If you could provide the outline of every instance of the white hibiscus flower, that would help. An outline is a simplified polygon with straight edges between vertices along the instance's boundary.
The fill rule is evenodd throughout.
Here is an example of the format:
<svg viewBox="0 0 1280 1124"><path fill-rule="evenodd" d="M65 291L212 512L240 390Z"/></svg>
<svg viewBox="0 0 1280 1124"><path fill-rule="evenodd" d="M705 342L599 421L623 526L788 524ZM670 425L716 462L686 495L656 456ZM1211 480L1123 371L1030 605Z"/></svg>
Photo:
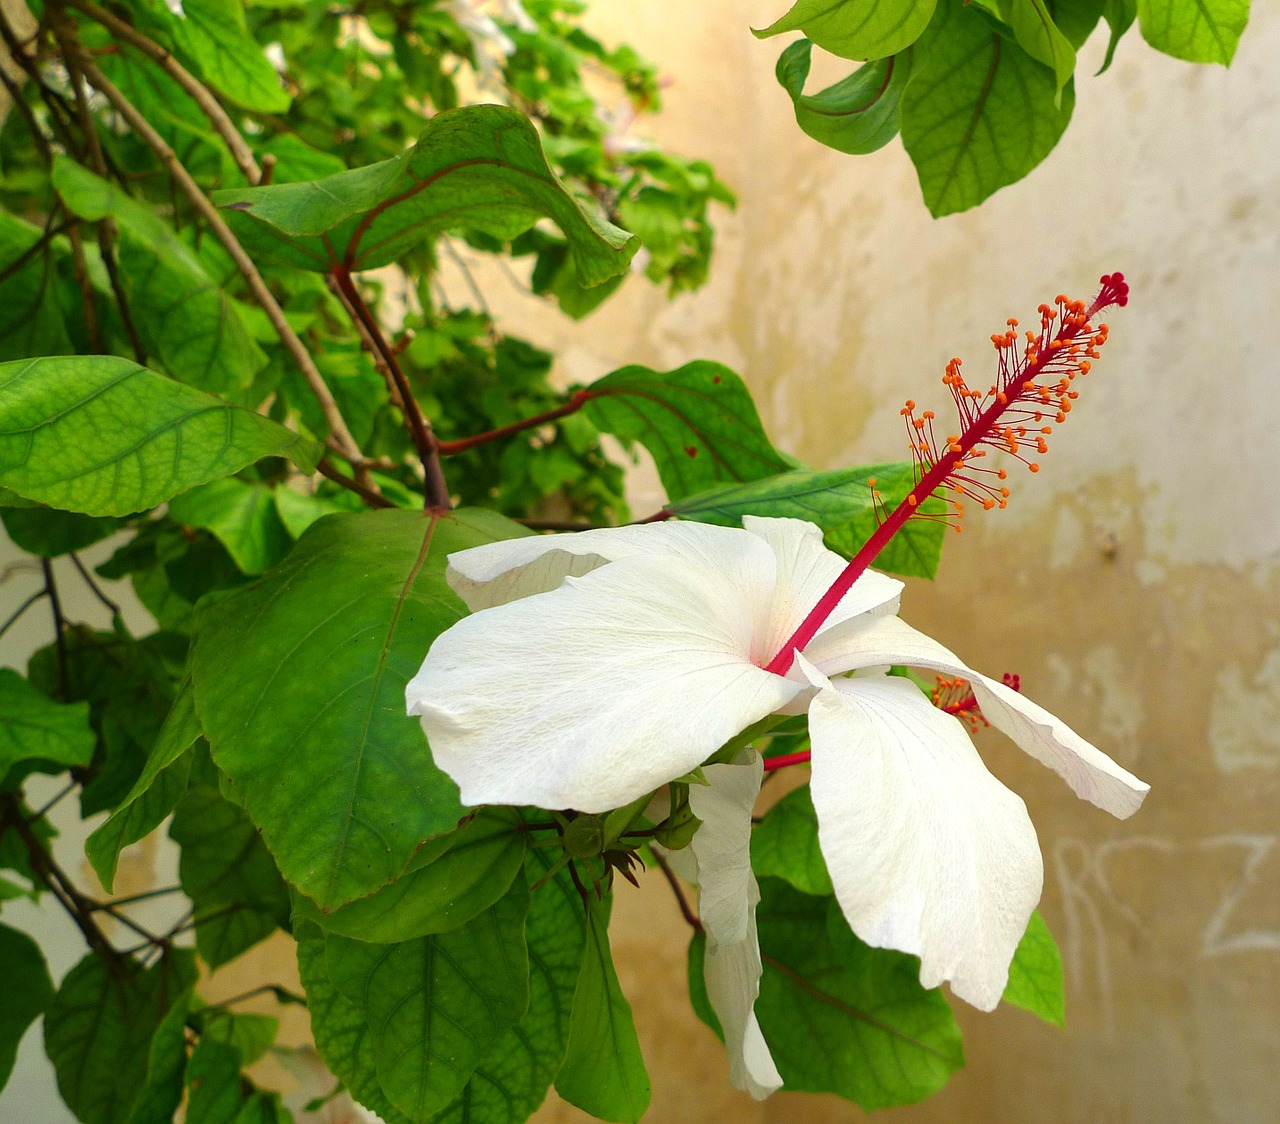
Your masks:
<svg viewBox="0 0 1280 1124"><path fill-rule="evenodd" d="M1036 837L1022 801L987 771L959 720L934 707L911 682L885 674L892 664L929 668L968 679L986 719L1066 780L1075 793L1121 818L1134 813L1149 788L1028 698L969 669L950 652L896 618L901 583L870 570L861 575L782 675L763 670L847 565L823 545L820 528L801 520L746 517L743 529L674 522L496 542L450 556L450 583L474 612L438 637L406 693L409 712L420 716L438 765L458 783L466 804L524 804L597 813L621 807L702 764L723 745L770 714L808 712L812 751L812 794L822 847L839 903L854 932L867 943L917 955L926 988L948 981L956 995L987 1011L999 1003L1012 957L1040 894L1043 869ZM694 842L705 912L710 888L704 854L714 839L738 838L732 939L708 928L709 941L730 948L739 1006L754 1002L760 958L740 919L754 913L748 855L750 800L741 797L709 810ZM754 1019L738 1017L731 1057L751 1056ZM768 1091L772 1062L737 1075L740 1086Z"/></svg>

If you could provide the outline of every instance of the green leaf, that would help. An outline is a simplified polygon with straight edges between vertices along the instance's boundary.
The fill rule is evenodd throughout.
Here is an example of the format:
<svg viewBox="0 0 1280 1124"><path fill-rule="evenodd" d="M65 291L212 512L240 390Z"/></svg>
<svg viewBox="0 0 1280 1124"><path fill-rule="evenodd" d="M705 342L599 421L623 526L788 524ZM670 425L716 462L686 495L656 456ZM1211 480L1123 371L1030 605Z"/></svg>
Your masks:
<svg viewBox="0 0 1280 1124"><path fill-rule="evenodd" d="M933 23L921 41L916 66L901 99L901 129L903 144L915 165L926 204L935 217L974 207L999 189L1024 177L1052 150L1068 124L1074 104L1074 85L1069 83L1059 94L1053 74L988 22L983 13L956 0L941 0Z"/></svg>
<svg viewBox="0 0 1280 1124"><path fill-rule="evenodd" d="M324 938L316 927L304 924L296 930L299 975L307 996L312 1033L317 1050L327 1066L346 1086L355 1100L375 1112L388 1124L408 1124L408 1119L390 1104L378 1083L373 1036L361 1010L335 987L330 976Z"/></svg>
<svg viewBox="0 0 1280 1124"><path fill-rule="evenodd" d="M687 982L692 1006L697 1017L711 1029L723 1043L724 1032L710 1001L706 988L704 967L706 951L706 937L704 932L698 931L692 935L687 958Z"/></svg>
<svg viewBox="0 0 1280 1124"><path fill-rule="evenodd" d="M1071 43L1056 24L1044 0L1000 0L999 7L1002 16L1012 29L1019 45L1034 59L1049 67L1054 73L1057 89L1061 89L1073 76L1075 65L1075 51Z"/></svg>
<svg viewBox="0 0 1280 1124"><path fill-rule="evenodd" d="M0 1005L0 1090L5 1086L12 1071L19 1044L27 1029L47 1008L55 992L44 957L38 945L27 934L0 924L0 987L5 998Z"/></svg>
<svg viewBox="0 0 1280 1124"><path fill-rule="evenodd" d="M668 505L665 510L682 518L728 526L739 526L744 514L805 519L821 527L828 547L850 557L868 540L878 525L871 483L890 512L907 494L916 482L912 464L899 462L819 472L807 469L796 470L754 482L707 491ZM874 561L875 568L902 575L934 578L939 563L946 526L936 519L909 519ZM920 506L924 515L944 511L940 502L932 497Z"/></svg>
<svg viewBox="0 0 1280 1124"><path fill-rule="evenodd" d="M201 1039L191 1053L187 1068L188 1100L184 1124L234 1124L245 1099L240 1071L242 1063L239 1054L232 1046L220 1041Z"/></svg>
<svg viewBox="0 0 1280 1124"><path fill-rule="evenodd" d="M1065 992L1063 963L1055 941L1038 910L1031 915L1027 929L1016 950L1010 966L1009 980L1003 996L1004 1001L1026 1009L1051 1024L1061 1027L1065 1021Z"/></svg>
<svg viewBox="0 0 1280 1124"><path fill-rule="evenodd" d="M529 1003L529 964L523 932L531 896L522 877L495 905L458 930L391 945L374 944L332 934L326 937L329 974L337 988L363 1011L372 1033L378 1080L385 1095L401 1111L413 1118L428 1117L454 1100L500 1032L518 1023Z"/></svg>
<svg viewBox="0 0 1280 1124"><path fill-rule="evenodd" d="M584 952L584 915L582 900L564 869L533 894L526 929L530 967L528 1011L517 1025L500 1035L457 1099L430 1124L523 1124L542 1102L565 1055L573 1001ZM526 866L528 879L535 882L548 874L547 851L531 851Z"/></svg>
<svg viewBox="0 0 1280 1124"><path fill-rule="evenodd" d="M1137 0L1137 12L1142 35L1151 46L1173 57L1193 62L1230 64L1249 16L1249 0Z"/></svg>
<svg viewBox="0 0 1280 1124"><path fill-rule="evenodd" d="M202 485L170 501L168 514L174 521L188 526L208 529L222 542L241 571L247 574L261 574L285 556L291 544L290 535L278 513L271 488L261 483L225 478Z"/></svg>
<svg viewBox="0 0 1280 1124"><path fill-rule="evenodd" d="M279 568L257 581L203 606L192 663L197 709L216 762L230 780L286 878L323 908L333 908L382 888L400 875L422 841L453 829L464 813L454 784L434 766L419 722L405 713L404 690L435 637L463 615L463 606L443 580L447 554L523 531L500 516L486 511L456 512L430 520L415 512L397 510L332 516L313 524Z"/></svg>
<svg viewBox="0 0 1280 1124"><path fill-rule="evenodd" d="M107 892L111 894L120 851L151 832L171 813L186 790L191 764L189 750L200 736L201 730L194 710L193 693L188 679L183 681L170 712L135 784L108 819L90 834L85 843L86 855Z"/></svg>
<svg viewBox="0 0 1280 1124"><path fill-rule="evenodd" d="M212 393L225 394L247 387L268 359L251 337L231 299L212 279L194 252L162 221L151 207L129 196L117 186L98 177L68 157L59 156L51 177L67 208L91 222L113 217L120 226L119 272L135 325L147 350L174 378Z"/></svg>
<svg viewBox="0 0 1280 1124"><path fill-rule="evenodd" d="M62 704L54 701L12 669L0 667L0 712L5 718L0 724L0 788L6 783L6 773L20 762L28 766L24 771L58 773L68 768L88 765L94 753L96 737L89 724L89 707L87 703Z"/></svg>
<svg viewBox="0 0 1280 1124"><path fill-rule="evenodd" d="M585 413L597 427L626 441L637 440L653 455L664 487L671 500L677 501L719 483L754 480L787 470L789 463L769 444L750 394L740 377L722 364L698 360L666 373L639 366L622 367L587 387Z"/></svg>
<svg viewBox="0 0 1280 1124"><path fill-rule="evenodd" d="M1104 62L1097 74L1100 74L1109 68L1114 58L1115 51L1120 40L1136 20L1138 13L1138 0L1104 0L1103 15L1109 25L1111 33Z"/></svg>
<svg viewBox="0 0 1280 1124"><path fill-rule="evenodd" d="M934 11L936 0L798 0L786 14L766 29L752 31L757 38L765 38L785 32L798 30L824 50L848 59L878 59L892 55L913 43L926 28Z"/></svg>
<svg viewBox="0 0 1280 1124"><path fill-rule="evenodd" d="M279 76L249 32L245 21L243 0L188 0L183 5L183 16L170 16L153 0L149 5L151 20L163 23L171 37L178 55L224 95L247 108L264 113L282 113L288 109L291 99L281 85Z"/></svg>
<svg viewBox="0 0 1280 1124"><path fill-rule="evenodd" d="M804 785L786 796L771 808L751 835L751 865L757 876L771 876L784 879L803 893L826 897L833 893L832 883L818 842L817 821L808 785Z"/></svg>
<svg viewBox="0 0 1280 1124"><path fill-rule="evenodd" d="M837 1093L868 1110L919 1101L937 1091L963 1063L960 1031L940 990L925 991L918 982L918 960L894 951L868 948L851 933L833 897L808 897L778 879L763 878L757 916L764 969L756 1012L787 1090Z"/></svg>
<svg viewBox="0 0 1280 1124"><path fill-rule="evenodd" d="M186 1021L192 1009L193 992L189 990L181 995L157 1027L149 1049L146 1081L128 1120L128 1124L170 1124L182 1100L187 1060Z"/></svg>
<svg viewBox="0 0 1280 1124"><path fill-rule="evenodd" d="M911 72L911 52L905 52L861 66L850 75L816 94L806 96L803 91L809 73L812 42L801 38L788 46L779 59L775 71L777 79L792 100L798 125L808 135L826 146L847 154L866 154L881 148L896 136L899 128L899 107L901 95Z"/></svg>
<svg viewBox="0 0 1280 1124"><path fill-rule="evenodd" d="M220 1007L201 1008L193 1014L192 1020L202 1037L226 1044L236 1050L242 1066L249 1066L259 1060L275 1042L279 1029L279 1018L258 1014L236 1013Z"/></svg>
<svg viewBox="0 0 1280 1124"><path fill-rule="evenodd" d="M42 239L42 231L7 212L0 212L0 270L13 270L0 281L0 361L50 354L67 354L76 350L67 332L60 285L55 262L58 255L51 246L31 254ZM18 266L18 262L29 254L24 265Z"/></svg>
<svg viewBox="0 0 1280 1124"><path fill-rule="evenodd" d="M122 515L150 508L191 487L232 473L265 456L290 456L306 473L313 470L322 450L319 445L263 417L158 375L114 355L46 358L0 364L0 483L31 499L91 515Z"/></svg>
<svg viewBox="0 0 1280 1124"><path fill-rule="evenodd" d="M44 557L51 558L82 549L111 535L121 527L121 522L115 519L94 517L72 512L66 512L43 506L4 508L0 513L6 531L15 544L27 552Z"/></svg>
<svg viewBox="0 0 1280 1124"><path fill-rule="evenodd" d="M357 899L326 914L304 897L295 902L295 915L317 922L326 930L362 940L390 944L458 928L495 903L506 892L525 862L526 838L520 818L511 808L486 808L453 833L425 844L398 879L369 897Z"/></svg>
<svg viewBox="0 0 1280 1124"><path fill-rule="evenodd" d="M135 959L109 963L95 953L88 954L66 975L46 1013L44 1031L46 1051L55 1070L58 1087L68 1106L84 1124L117 1124L128 1119L148 1080L149 1046L167 1011L195 979L194 958L188 950L172 950L152 967L144 969Z"/></svg>
<svg viewBox="0 0 1280 1124"><path fill-rule="evenodd" d="M522 114L500 105L475 105L434 115L414 147L394 159L310 182L215 193L215 200L251 254L312 270L364 270L390 264L421 243L449 230L468 229L509 241L543 217L552 218L569 240L581 282L591 286L623 273L640 243L634 236L581 210L548 167L536 130Z"/></svg>
<svg viewBox="0 0 1280 1124"><path fill-rule="evenodd" d="M587 942L574 997L565 1059L554 1083L562 1098L601 1120L631 1123L638 1122L650 1103L651 1087L639 1046L630 1005L621 990L611 956L608 928L612 894L605 900L587 897Z"/></svg>
<svg viewBox="0 0 1280 1124"><path fill-rule="evenodd" d="M288 924L289 893L258 832L243 810L222 797L218 790L200 785L189 788L178 804L168 834L181 848L179 871L181 886L194 903L197 946L203 958L215 968L271 933L276 926Z"/></svg>

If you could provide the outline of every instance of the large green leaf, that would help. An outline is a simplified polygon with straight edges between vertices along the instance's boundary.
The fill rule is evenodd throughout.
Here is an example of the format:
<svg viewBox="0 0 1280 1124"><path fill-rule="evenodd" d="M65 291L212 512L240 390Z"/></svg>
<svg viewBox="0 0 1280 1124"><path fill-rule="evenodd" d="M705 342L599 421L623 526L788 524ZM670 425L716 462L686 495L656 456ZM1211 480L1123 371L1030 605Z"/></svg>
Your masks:
<svg viewBox="0 0 1280 1124"><path fill-rule="evenodd" d="M809 895L825 896L833 893L833 887L818 841L816 816L808 786L804 785L786 796L770 809L760 824L753 829L751 840L751 861L754 872L759 876L771 876L784 879L797 889Z"/></svg>
<svg viewBox="0 0 1280 1124"><path fill-rule="evenodd" d="M212 393L224 394L246 388L268 359L249 334L233 302L210 276L194 252L161 220L150 206L130 197L117 186L99 178L68 157L58 157L53 168L53 182L68 209L93 222L108 217L115 219L121 231L119 271L132 316L146 348L174 378Z"/></svg>
<svg viewBox="0 0 1280 1124"><path fill-rule="evenodd" d="M940 990L925 991L918 982L918 960L898 952L868 948L851 933L833 897L808 897L779 879L763 878L757 916L764 969L756 1012L786 1088L799 1091L834 1092L869 1110L918 1101L936 1092L963 1063L960 1031Z"/></svg>
<svg viewBox="0 0 1280 1124"><path fill-rule="evenodd" d="M861 66L850 75L816 94L806 95L803 91L809 73L812 43L806 39L800 39L788 46L779 58L775 71L777 79L792 100L798 125L807 134L824 145L847 154L866 154L881 148L896 136L899 126L901 94L910 75L912 54L907 51Z"/></svg>
<svg viewBox="0 0 1280 1124"><path fill-rule="evenodd" d="M533 893L526 929L530 967L528 1011L517 1024L500 1035L457 1099L432 1120L431 1124L523 1124L542 1102L564 1057L575 991L584 953L584 914L582 901L566 870L561 871ZM548 874L548 851L531 851L526 866L529 879L535 882Z"/></svg>
<svg viewBox="0 0 1280 1124"><path fill-rule="evenodd" d="M49 558L80 550L109 536L121 527L121 521L113 518L100 518L73 512L67 512L41 505L0 508L0 517L9 536L17 546L30 553Z"/></svg>
<svg viewBox="0 0 1280 1124"><path fill-rule="evenodd" d="M195 713L189 678L181 686L159 735L135 784L108 819L90 834L85 844L86 856L108 893L112 892L120 850L151 832L171 813L186 789L191 765L189 750L200 736L201 730Z"/></svg>
<svg viewBox="0 0 1280 1124"><path fill-rule="evenodd" d="M728 526L740 525L743 514L805 519L821 527L828 547L850 557L870 538L878 525L872 486L890 512L915 485L913 465L900 462L827 471L796 470L750 483L711 490L668 505L667 511L682 518ZM934 578L939 563L946 526L936 519L918 518L909 519L875 559L875 568L907 576ZM931 498L921 505L922 516L946 511L939 500Z"/></svg>
<svg viewBox="0 0 1280 1124"><path fill-rule="evenodd" d="M256 828L242 809L228 801L215 789L198 784L188 790L178 803L168 834L181 848L179 875L183 890L194 902L197 946L210 967L217 967L270 933L278 925L287 924L290 905L288 891Z"/></svg>
<svg viewBox="0 0 1280 1124"><path fill-rule="evenodd" d="M574 997L565 1058L554 1085L562 1098L601 1120L632 1123L639 1121L649 1104L651 1087L639 1046L630 1005L620 987L612 959L608 930L612 894L603 900L587 897L587 941Z"/></svg>
<svg viewBox="0 0 1280 1124"><path fill-rule="evenodd" d="M913 43L925 29L934 11L936 0L798 0L786 14L767 28L752 32L760 39L785 32L798 30L823 49L848 59L877 59L892 55Z"/></svg>
<svg viewBox="0 0 1280 1124"><path fill-rule="evenodd" d="M569 240L581 281L592 286L623 273L639 245L638 239L580 209L549 168L536 131L524 115L503 106L479 105L441 112L431 119L415 147L390 160L314 181L216 193L215 199L251 253L311 270L367 270L392 263L413 247L449 230L469 229L509 241L543 217L553 219Z"/></svg>
<svg viewBox="0 0 1280 1124"><path fill-rule="evenodd" d="M180 996L158 1025L149 1048L146 1081L128 1119L128 1124L170 1124L182 1100L187 1062L186 1022L193 1006L193 992L189 990Z"/></svg>
<svg viewBox="0 0 1280 1124"><path fill-rule="evenodd" d="M526 850L525 826L513 809L486 808L456 831L426 844L410 863L405 873L385 888L326 913L303 897L295 903L295 915L315 921L327 930L363 940L391 944L458 928L495 903L508 889L524 861Z"/></svg>
<svg viewBox="0 0 1280 1124"><path fill-rule="evenodd" d="M463 616L463 606L444 581L445 558L451 552L522 532L520 528L492 512L466 511L429 519L416 512L396 510L329 516L312 525L278 569L238 591L206 602L198 621L193 667L197 710L217 764L230 780L286 878L323 908L330 909L371 893L399 877L422 841L453 829L464 813L455 786L433 763L420 724L405 713L404 689L437 634Z"/></svg>
<svg viewBox="0 0 1280 1124"><path fill-rule="evenodd" d="M7 212L0 213L0 269L7 272L0 282L0 361L50 354L67 354L75 350L67 331L62 297L56 265L60 253L47 245L43 250L35 251L42 237L42 231Z"/></svg>
<svg viewBox="0 0 1280 1124"><path fill-rule="evenodd" d="M1057 142L1069 122L1074 103L1074 84L1068 83L1059 94L1053 74L977 10L957 0L941 0L933 22L919 44L916 65L901 100L901 129L903 144L916 167L925 202L936 217L973 207L1001 188L1020 179L1040 163Z"/></svg>
<svg viewBox="0 0 1280 1124"><path fill-rule="evenodd" d="M1058 1026L1065 1025L1065 993L1063 963L1055 941L1038 910L1030 918L1026 932L1020 942L1010 966L1009 979L1002 1000L1032 1012L1046 1021Z"/></svg>
<svg viewBox="0 0 1280 1124"><path fill-rule="evenodd" d="M94 752L96 737L89 724L89 707L87 703L62 704L54 701L12 669L0 668L0 770L0 786L4 785L8 771L21 762L24 766L24 773L36 771L57 773L71 767L88 765Z"/></svg>
<svg viewBox="0 0 1280 1124"><path fill-rule="evenodd" d="M148 969L131 959L109 962L92 952L66 975L45 1015L45 1048L56 1074L59 1091L67 1104L83 1124L117 1124L128 1119L148 1080L150 1042L168 1011L195 979L194 956L187 950L172 950Z"/></svg>
<svg viewBox="0 0 1280 1124"><path fill-rule="evenodd" d="M29 498L54 506L93 515L122 515L150 508L189 488L228 475L265 456L287 456L305 471L312 471L322 450L318 444L258 415L161 376L118 356L49 357L0 364L0 483Z"/></svg>
<svg viewBox="0 0 1280 1124"><path fill-rule="evenodd" d="M1234 56L1241 35L1247 23L1249 14L1249 0L1137 0L1137 13L1143 37L1155 48L1176 58L1194 62L1229 64Z"/></svg>
<svg viewBox="0 0 1280 1124"><path fill-rule="evenodd" d="M151 25L161 30L172 43L178 56L209 83L230 99L250 109L265 113L281 113L289 108L290 100L274 68L248 30L245 19L243 0L186 0L182 6L183 15L171 14L163 0L143 0L138 5Z"/></svg>
<svg viewBox="0 0 1280 1124"><path fill-rule="evenodd" d="M754 480L784 471L791 466L773 447L764 432L750 394L740 377L722 364L698 360L666 373L639 366L626 366L589 385L584 412L598 428L626 440L639 441L653 456L669 499L676 501L719 483Z"/></svg>
<svg viewBox="0 0 1280 1124"><path fill-rule="evenodd" d="M0 924L0 990L5 998L0 1003L0 1090L8 1082L16 1057L18 1046L27 1029L47 1008L55 992L44 957L38 945L27 934Z"/></svg>
<svg viewBox="0 0 1280 1124"><path fill-rule="evenodd" d="M452 1102L502 1031L516 1024L526 1012L529 1000L529 964L523 932L531 898L523 877L495 905L458 930L391 945L375 944L332 934L326 937L329 976L341 992L362 1010L373 1036L373 1051L380 1088L393 1105L412 1118L428 1117Z"/></svg>
<svg viewBox="0 0 1280 1124"><path fill-rule="evenodd" d="M261 483L226 478L202 485L175 498L169 505L169 516L178 523L208 529L222 542L241 571L247 574L259 574L271 567L286 554L291 544L290 535L278 513L271 488Z"/></svg>
<svg viewBox="0 0 1280 1124"><path fill-rule="evenodd" d="M327 1066L346 1086L355 1100L378 1114L386 1124L408 1124L410 1118L403 1115L388 1101L378 1081L374 1049L374 1038L362 1010L335 987L329 972L325 942L319 928L305 923L296 929L299 977L306 992L312 1033L317 1050Z"/></svg>
<svg viewBox="0 0 1280 1124"><path fill-rule="evenodd" d="M1136 20L1138 13L1138 0L1104 0L1102 13L1110 28L1110 36L1106 55L1099 74L1108 69L1114 58L1115 51L1120 40Z"/></svg>

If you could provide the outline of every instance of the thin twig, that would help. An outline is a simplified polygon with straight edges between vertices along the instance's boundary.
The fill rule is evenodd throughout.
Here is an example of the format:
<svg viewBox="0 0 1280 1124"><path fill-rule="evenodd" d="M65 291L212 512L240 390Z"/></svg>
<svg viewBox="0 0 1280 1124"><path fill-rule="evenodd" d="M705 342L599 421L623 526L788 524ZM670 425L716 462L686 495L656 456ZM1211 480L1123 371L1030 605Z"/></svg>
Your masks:
<svg viewBox="0 0 1280 1124"><path fill-rule="evenodd" d="M440 461L439 442L412 393L412 389L400 363L397 353L387 340L371 311L365 303L348 269L344 266L335 266L331 273L347 304L354 312L391 374L399 391L407 423L424 471L426 507L434 509L448 509L452 504Z"/></svg>
<svg viewBox="0 0 1280 1124"><path fill-rule="evenodd" d="M60 692L65 702L69 691L69 671L64 632L65 622L50 560L42 557L40 561L45 581L45 591L49 597L55 632L55 646L58 658L60 681Z"/></svg>
<svg viewBox="0 0 1280 1124"><path fill-rule="evenodd" d="M56 225L49 221L39 240L17 258L0 270L0 283L17 273L34 259L47 250L48 246L56 236L67 229L68 223L64 222ZM53 217L51 212L49 219Z"/></svg>
<svg viewBox="0 0 1280 1124"><path fill-rule="evenodd" d="M367 488L352 478L344 475L340 472L325 458L321 458L317 465L317 470L321 475L360 496L367 503L376 508L389 508L397 506L380 493Z"/></svg>
<svg viewBox="0 0 1280 1124"><path fill-rule="evenodd" d="M79 782L73 780L37 810L31 813L27 818L30 824L42 818L76 788Z"/></svg>
<svg viewBox="0 0 1280 1124"><path fill-rule="evenodd" d="M46 590L42 588L31 594L6 620L0 627L0 637L2 637L35 602L46 595Z"/></svg>
<svg viewBox="0 0 1280 1124"><path fill-rule="evenodd" d="M235 161L249 183L256 186L262 182L263 174L249 146L231 119L211 91L188 71L160 44L152 40L128 23L90 0L66 0L67 4L104 26L118 39L125 41L153 59L198 105L230 150Z"/></svg>
<svg viewBox="0 0 1280 1124"><path fill-rule="evenodd" d="M264 984L234 996L206 1006L204 1011L210 1011L229 1007L256 997L263 994L271 993L279 1004L307 1006L307 998L280 985L270 984Z"/></svg>
<svg viewBox="0 0 1280 1124"><path fill-rule="evenodd" d="M288 322L282 309L254 264L224 220L173 151L145 117L102 72L87 53L77 46L81 68L92 86L101 92L164 165L176 187L183 192L231 257L318 401L330 430L329 441L332 447L355 465L357 474L361 473L365 460L328 387L305 346Z"/></svg>
<svg viewBox="0 0 1280 1124"><path fill-rule="evenodd" d="M121 611L120 606L105 594L95 581L76 553L70 552L69 557L82 578L95 596L114 616L119 615Z"/></svg>
<svg viewBox="0 0 1280 1124"><path fill-rule="evenodd" d="M102 908L104 904L116 907L128 905L166 895L181 892L181 886L169 886L127 896L112 899L109 903L95 903L95 908Z"/></svg>
<svg viewBox="0 0 1280 1124"><path fill-rule="evenodd" d="M703 926L700 919L691 907L676 876L663 856L655 849L651 849L654 858L672 890L685 921L697 932L703 932Z"/></svg>

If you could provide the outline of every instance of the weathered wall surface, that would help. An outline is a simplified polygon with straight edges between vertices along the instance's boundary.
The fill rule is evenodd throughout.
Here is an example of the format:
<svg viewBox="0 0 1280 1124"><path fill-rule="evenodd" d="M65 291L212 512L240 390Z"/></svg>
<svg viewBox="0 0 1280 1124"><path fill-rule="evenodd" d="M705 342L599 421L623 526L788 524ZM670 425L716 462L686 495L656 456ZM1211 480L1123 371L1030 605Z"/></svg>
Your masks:
<svg viewBox="0 0 1280 1124"><path fill-rule="evenodd" d="M561 352L563 377L588 380L628 361L668 367L702 356L730 363L750 381L775 441L818 467L902 457L897 408L906 396L943 405L942 366L962 354L976 383L991 332L1062 289L1084 297L1100 273L1123 269L1135 289L1102 360L1036 480L1021 477L1009 511L972 520L950 543L938 583L911 583L903 615L988 672L1018 671L1028 691L1154 785L1146 808L1124 824L1076 801L1057 780L992 732L980 737L989 764L1026 798L1046 852L1045 914L1062 945L1069 975L1068 1030L1058 1033L1020 1012L964 1013L969 1065L935 1101L878 1118L939 1124L1127 1124L1280 1120L1280 567L1280 517L1266 470L1280 454L1280 361L1270 333L1280 316L1280 3L1259 0L1233 69L1193 68L1156 55L1130 35L1108 75L1082 78L1075 122L1047 164L976 211L934 223L921 207L911 167L897 142L873 157L842 158L800 135L771 70L781 45L756 43L745 30L779 14L781 1L595 0L591 24L602 37L632 41L672 75L663 118L649 127L673 148L710 158L742 198L738 214L721 218L718 259L708 289L670 304L639 281L585 324L571 325L491 276L509 327ZM618 964L654 1077L653 1122L773 1124L862 1120L859 1109L833 1099L782 1095L761 1106L728 1090L723 1050L689 1012L682 979L686 930L660 881L638 893L623 885L614 917ZM0 1102L0 1120L65 1120L35 1046ZM127 855L128 879L163 878L172 854L144 843ZM7 636L0 661L20 664L47 633L34 613L31 637ZM281 941L253 955L288 973L289 947ZM21 574L2 588L6 604L36 587L38 577ZM74 932L66 927L55 975L81 955ZM552 1102L539 1119L581 1122L583 1114ZM243 990L237 967L213 981L220 996ZM1101 63L1101 42L1083 52L1082 77ZM78 837L60 840L60 857L73 864ZM39 923L58 933L63 920L50 913Z"/></svg>

